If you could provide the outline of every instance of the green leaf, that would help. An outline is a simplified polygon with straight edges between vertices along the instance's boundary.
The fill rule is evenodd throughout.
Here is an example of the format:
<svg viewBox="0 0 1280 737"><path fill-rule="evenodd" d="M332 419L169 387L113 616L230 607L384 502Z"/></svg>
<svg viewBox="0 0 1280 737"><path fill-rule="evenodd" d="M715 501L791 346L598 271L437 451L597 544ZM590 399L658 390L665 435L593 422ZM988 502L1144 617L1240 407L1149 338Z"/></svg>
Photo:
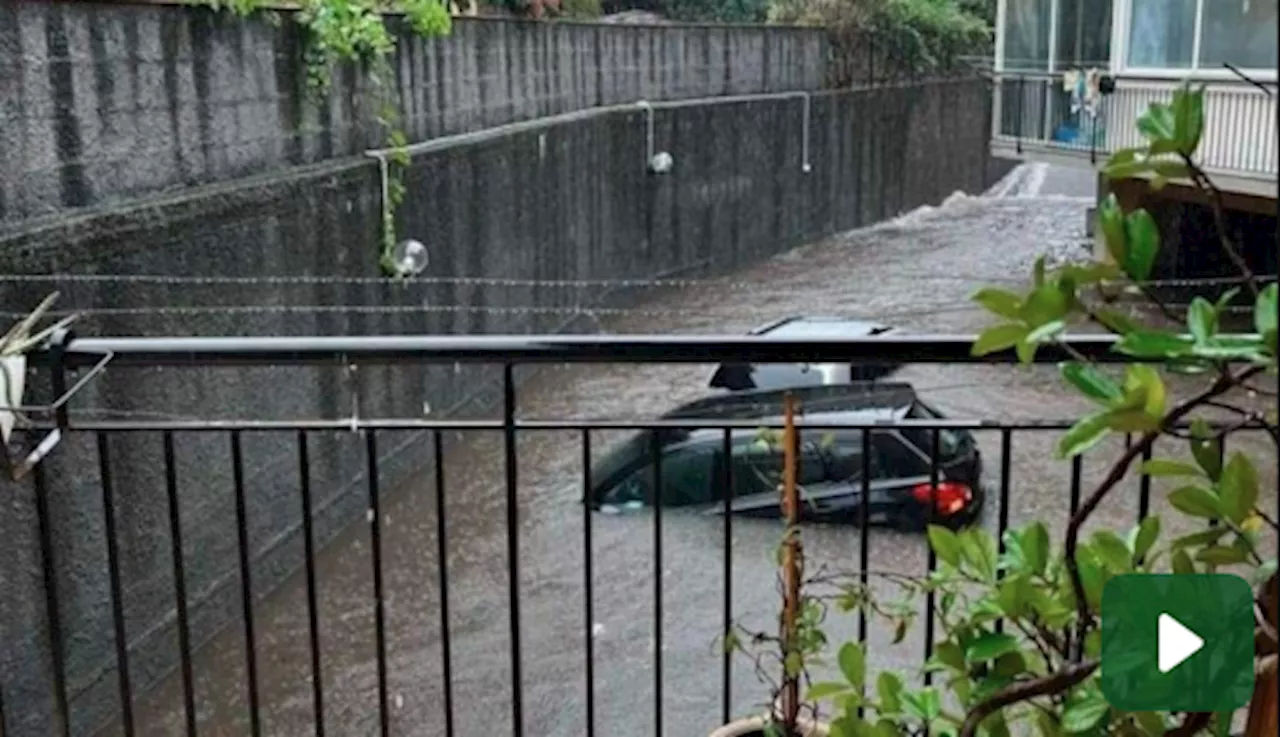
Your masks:
<svg viewBox="0 0 1280 737"><path fill-rule="evenodd" d="M1111 419L1111 412L1099 412L1085 417L1080 420L1062 436L1057 447L1057 454L1060 459L1067 459L1079 455L1100 442L1109 430Z"/></svg>
<svg viewBox="0 0 1280 737"><path fill-rule="evenodd" d="M1124 224L1124 216L1116 196L1113 192L1099 204L1097 217L1099 229L1103 236L1108 252L1114 260L1117 266L1123 268L1127 261L1127 254L1128 248Z"/></svg>
<svg viewBox="0 0 1280 737"><path fill-rule="evenodd" d="M1214 526L1205 530L1177 538L1173 540L1172 546L1176 548L1191 547L1197 547L1215 543L1227 533L1231 529L1226 526Z"/></svg>
<svg viewBox="0 0 1280 737"><path fill-rule="evenodd" d="M975 576L986 581L993 580L995 576L997 557L997 545L990 533L979 527L970 527L959 533L962 552L962 556L970 565Z"/></svg>
<svg viewBox="0 0 1280 737"><path fill-rule="evenodd" d="M972 299L994 314L1010 319L1018 319L1022 301L1020 296L1012 292L994 288L983 288L973 295Z"/></svg>
<svg viewBox="0 0 1280 737"><path fill-rule="evenodd" d="M1221 439L1214 436L1213 430L1203 418L1197 418L1192 421L1190 447L1193 456L1199 466L1210 479L1216 482L1220 479L1222 471L1222 446Z"/></svg>
<svg viewBox="0 0 1280 737"><path fill-rule="evenodd" d="M1153 142L1176 140L1177 129L1175 116L1170 106L1159 102L1153 102L1144 113L1140 115L1137 121L1137 127L1140 133L1149 141Z"/></svg>
<svg viewBox="0 0 1280 737"><path fill-rule="evenodd" d="M1025 338L1025 342L1032 344L1038 344L1050 341L1062 333L1066 327L1064 320L1053 320L1038 327L1030 332Z"/></svg>
<svg viewBox="0 0 1280 737"><path fill-rule="evenodd" d="M1016 348L1016 353L1020 364L1027 365L1032 364L1039 344L1031 341L1024 338L1017 343Z"/></svg>
<svg viewBox="0 0 1280 737"><path fill-rule="evenodd" d="M1042 574L1047 566L1049 547L1049 538L1047 529L1043 523L1037 521L1029 524L1022 533L1020 540L1022 551L1028 567L1033 573Z"/></svg>
<svg viewBox="0 0 1280 737"><path fill-rule="evenodd" d="M1171 563L1173 573L1178 574L1194 574L1196 570L1192 561L1185 549L1180 548L1175 550L1172 556Z"/></svg>
<svg viewBox="0 0 1280 737"><path fill-rule="evenodd" d="M1067 706L1062 715L1062 727L1066 732L1074 734L1085 732L1099 724L1108 714L1109 706L1100 693L1089 692L1087 696Z"/></svg>
<svg viewBox="0 0 1280 737"><path fill-rule="evenodd" d="M962 551L959 539L954 531L939 525L928 525L927 535L931 548L936 554L938 559L954 567L959 567L962 557Z"/></svg>
<svg viewBox="0 0 1280 737"><path fill-rule="evenodd" d="M1154 477L1185 476L1203 476L1201 469L1194 465L1185 462L1169 459L1153 459L1142 464L1140 468L1140 473Z"/></svg>
<svg viewBox="0 0 1280 737"><path fill-rule="evenodd" d="M1131 534L1130 546L1134 563L1143 560L1159 537L1161 521L1159 516L1153 515L1144 518Z"/></svg>
<svg viewBox="0 0 1280 737"><path fill-rule="evenodd" d="M1187 315L1187 324L1190 331L1197 343L1206 343L1217 332L1218 320L1218 315L1213 305L1202 297L1195 297L1190 305Z"/></svg>
<svg viewBox="0 0 1280 737"><path fill-rule="evenodd" d="M1188 515L1210 519L1216 519L1223 516L1221 500L1209 490L1196 486L1184 486L1170 493L1168 498L1171 505Z"/></svg>
<svg viewBox="0 0 1280 737"><path fill-rule="evenodd" d="M1187 355L1192 350L1193 342L1187 338L1166 332L1135 331L1120 338L1113 346L1114 351L1141 358L1172 358Z"/></svg>
<svg viewBox="0 0 1280 737"><path fill-rule="evenodd" d="M861 645L850 642L846 642L840 649L838 653L838 661L841 672L849 683L857 687L862 687L865 682L865 672L866 668L865 657Z"/></svg>
<svg viewBox="0 0 1280 737"><path fill-rule="evenodd" d="M1108 309L1100 309L1094 312L1094 317L1109 330L1119 335L1126 335L1141 330L1141 325L1126 315L1117 311Z"/></svg>
<svg viewBox="0 0 1280 737"><path fill-rule="evenodd" d="M851 690L849 684L845 683L844 682L817 682L812 684L808 689L805 696L805 700L810 701L816 701L828 699L834 696L849 693L856 693Z"/></svg>
<svg viewBox="0 0 1280 737"><path fill-rule="evenodd" d="M1241 453L1235 452L1231 457L1223 471L1220 482L1220 493L1223 512L1228 519L1238 524L1248 517L1257 502L1259 491L1257 472L1251 461Z"/></svg>
<svg viewBox="0 0 1280 737"><path fill-rule="evenodd" d="M1277 298L1280 291L1280 285L1273 283L1262 290L1255 303L1254 314L1254 323L1256 332L1262 336L1271 331L1277 330L1278 312Z"/></svg>
<svg viewBox="0 0 1280 737"><path fill-rule="evenodd" d="M1029 331L1028 326L1018 323L1008 323L994 326L983 331L975 341L971 349L971 355L980 356L1007 349L1013 346L1026 337Z"/></svg>
<svg viewBox="0 0 1280 737"><path fill-rule="evenodd" d="M1136 281L1144 281L1149 279L1159 247L1159 237L1158 228L1154 220L1146 210L1140 209L1128 214L1125 218L1124 224L1127 247L1126 258L1120 265L1130 277Z"/></svg>
<svg viewBox="0 0 1280 737"><path fill-rule="evenodd" d="M1047 283L1037 288L1029 295L1019 311L1019 315L1029 326L1036 327L1061 319L1066 316L1071 306L1071 295L1060 288L1059 284Z"/></svg>
<svg viewBox="0 0 1280 737"><path fill-rule="evenodd" d="M1082 546L1077 555L1078 569L1083 586L1086 602L1091 607L1097 608L1100 603L1103 588L1109 576L1093 550Z"/></svg>
<svg viewBox="0 0 1280 737"><path fill-rule="evenodd" d="M1161 713L1157 712L1137 712L1134 715L1140 729L1146 737L1162 737L1166 729L1165 719Z"/></svg>
<svg viewBox="0 0 1280 737"><path fill-rule="evenodd" d="M1040 710L1032 710L1036 723L1038 729L1041 737L1060 737L1063 733L1061 726L1050 713Z"/></svg>
<svg viewBox="0 0 1280 737"><path fill-rule="evenodd" d="M1158 371L1149 365L1143 364L1135 364L1127 367L1123 388L1126 399L1135 399L1135 405L1141 389L1143 402L1138 406L1155 421L1163 419L1166 403L1166 390L1162 379Z"/></svg>
<svg viewBox="0 0 1280 737"><path fill-rule="evenodd" d="M1120 386L1112 379L1099 371L1093 365L1077 362L1067 362L1060 365L1060 372L1065 379L1087 397L1104 404L1108 404L1123 397Z"/></svg>
<svg viewBox="0 0 1280 737"><path fill-rule="evenodd" d="M891 714L898 713L901 709L900 695L903 687L902 681L895 673L888 671L882 671L877 679L876 692L880 703L879 714Z"/></svg>
<svg viewBox="0 0 1280 737"><path fill-rule="evenodd" d="M1033 286L1039 288L1045 284L1046 267L1045 269L1046 256L1040 255L1036 260L1033 266Z"/></svg>
<svg viewBox="0 0 1280 737"><path fill-rule="evenodd" d="M1132 561L1132 554L1128 546L1115 533L1108 530L1098 530L1092 537L1092 550L1098 557L1100 561L1117 573L1125 573L1131 569Z"/></svg>
<svg viewBox="0 0 1280 737"><path fill-rule="evenodd" d="M979 637L969 644L966 653L967 660L971 662L983 662L993 660L1007 653L1015 652L1019 649L1017 640L1011 635L1004 633L989 632Z"/></svg>
<svg viewBox="0 0 1280 737"><path fill-rule="evenodd" d="M1246 552L1234 547L1214 546L1202 549L1196 553L1195 560L1215 565L1231 565L1245 562L1249 559Z"/></svg>
<svg viewBox="0 0 1280 737"><path fill-rule="evenodd" d="M1183 88L1175 92L1172 105L1175 131L1174 138L1180 152L1188 156L1194 154L1200 142L1204 124L1204 90L1193 91L1185 85Z"/></svg>

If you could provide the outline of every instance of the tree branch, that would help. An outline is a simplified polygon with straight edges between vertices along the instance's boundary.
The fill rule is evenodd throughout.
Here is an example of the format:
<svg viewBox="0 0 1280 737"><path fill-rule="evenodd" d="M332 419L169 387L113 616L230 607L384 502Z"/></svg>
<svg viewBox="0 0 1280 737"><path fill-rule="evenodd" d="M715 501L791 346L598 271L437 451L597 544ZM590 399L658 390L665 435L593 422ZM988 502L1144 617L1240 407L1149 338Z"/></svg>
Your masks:
<svg viewBox="0 0 1280 737"><path fill-rule="evenodd" d="M1208 712L1188 712L1181 724L1165 732L1165 737L1191 737L1201 730L1209 726L1212 714Z"/></svg>
<svg viewBox="0 0 1280 737"><path fill-rule="evenodd" d="M1081 527L1107 494L1123 479L1133 461L1149 449L1161 433L1171 428L1203 403L1228 391L1237 383L1253 376L1262 371L1264 367L1255 366L1243 371L1238 375L1228 375L1219 378L1206 390L1181 403L1168 413L1158 430L1146 433L1137 442L1130 446L1081 506L1068 524L1065 546L1065 563L1068 569L1076 601L1079 636L1082 642L1089 623L1091 619L1076 558L1076 554Z"/></svg>
<svg viewBox="0 0 1280 737"><path fill-rule="evenodd" d="M1204 171L1186 154L1181 154L1184 163L1187 167L1193 181L1208 193L1211 199L1215 226L1219 233L1219 242L1224 252L1237 268L1255 299L1259 296L1260 292L1256 275L1252 271L1243 257L1231 242L1225 219L1225 207L1221 192Z"/></svg>
<svg viewBox="0 0 1280 737"><path fill-rule="evenodd" d="M1061 670L1039 678L1015 682L1001 689L971 709L960 729L958 737L974 737L982 721L989 716L1012 705L1037 697L1063 692L1090 677L1099 665L1098 661L1091 660L1085 662L1071 665Z"/></svg>

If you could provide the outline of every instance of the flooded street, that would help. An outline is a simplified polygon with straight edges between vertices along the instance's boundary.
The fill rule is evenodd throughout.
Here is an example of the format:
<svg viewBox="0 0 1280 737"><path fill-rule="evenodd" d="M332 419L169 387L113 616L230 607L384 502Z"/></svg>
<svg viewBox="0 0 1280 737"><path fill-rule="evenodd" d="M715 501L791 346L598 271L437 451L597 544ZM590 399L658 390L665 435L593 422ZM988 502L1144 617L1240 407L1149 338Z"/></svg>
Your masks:
<svg viewBox="0 0 1280 737"><path fill-rule="evenodd" d="M590 516L591 550L584 552L586 522L581 499L582 437L578 432L522 432L518 445L519 571L524 733L535 737L585 734L587 633L594 647L595 733L615 737L654 736L660 706L664 735L699 737L721 723L721 657L716 641L723 623L725 552L732 556L732 617L750 628L771 630L778 603L772 557L781 529L776 521L735 519L727 552L723 519L668 510L661 515L661 569L655 570L655 521L651 512ZM1019 196L1015 187L1003 197L954 197L941 207L811 245L696 289L655 292L634 313L607 322L609 332L739 333L787 314L840 314L867 317L922 333L976 332L989 322L967 299L979 286L1026 279L1037 254L1083 255L1086 199L1063 195ZM445 467L453 734L482 737L512 732L510 610L502 436L476 431L450 441ZM382 507L388 694L391 734L436 736L446 733L435 480L428 474L392 492ZM368 525L354 525L317 555L316 569L326 734L376 735L379 709L371 548ZM521 386L517 411L523 419L646 418L705 393L709 367L696 365L622 366L547 368ZM951 417L1001 420L1068 418L1087 406L1061 388L1054 367L922 366L906 367L900 376ZM255 608L263 735L314 735L306 578L302 571ZM1069 515L1071 464L1051 460L1056 431L1018 431L1012 438L1009 519L1013 526L1038 517L1059 531ZM203 736L250 733L243 631L232 625L194 657L199 727ZM871 568L919 575L928 568L924 536L873 529L869 543ZM182 734L184 721L181 679L175 673L136 705L140 735ZM857 571L859 543L857 530L832 526L805 529L809 566ZM925 652L921 625L895 647L888 629L872 623L870 663L916 673ZM745 659L736 659L731 673L731 714L755 712L768 694ZM1106 501L1094 519L1102 525L1127 527L1137 518L1138 482L1132 478ZM999 433L978 433L989 490L997 490L1002 459ZM1117 440L1090 453L1082 464L1085 494L1121 445ZM856 621L832 615L827 634L835 644L856 634ZM981 524L996 529L999 499L989 496ZM1276 489L1274 462L1261 470L1264 497ZM601 431L590 436L597 456L617 438ZM591 561L591 618L586 619L585 553ZM655 593L661 590L661 643L655 639ZM1151 493L1153 514L1167 509L1158 483ZM656 704L654 663L660 654L662 699ZM405 438L381 432L379 444L391 448ZM1156 452L1182 453L1169 443Z"/></svg>

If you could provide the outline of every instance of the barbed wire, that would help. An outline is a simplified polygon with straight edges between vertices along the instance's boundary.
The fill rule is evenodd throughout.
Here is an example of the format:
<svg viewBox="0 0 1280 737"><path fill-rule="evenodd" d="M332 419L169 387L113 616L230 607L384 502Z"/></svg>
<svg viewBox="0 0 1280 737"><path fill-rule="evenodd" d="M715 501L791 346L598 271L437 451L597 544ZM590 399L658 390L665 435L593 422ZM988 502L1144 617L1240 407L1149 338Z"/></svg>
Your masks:
<svg viewBox="0 0 1280 737"><path fill-rule="evenodd" d="M652 317L678 317L724 315L742 316L750 310L736 309L650 308L596 307L574 305L556 306L428 305L226 305L180 306L169 305L114 308L89 308L46 312L51 318L73 314L85 316L196 316L209 315L350 313L363 314L470 313L527 316L552 315L577 315L593 317L643 316ZM853 319L882 320L906 317L929 317L943 314L982 309L966 299L952 303L943 303L916 310L886 312ZM9 318L23 318L27 313L13 311L0 311L0 315Z"/></svg>
<svg viewBox="0 0 1280 737"><path fill-rule="evenodd" d="M112 283L170 286L259 286L378 285L402 288L429 286L481 286L515 288L529 287L575 289L610 288L685 288L696 289L714 286L733 290L756 289L768 285L757 282L711 278L695 279L665 278L539 279L515 277L448 276L422 276L407 278L318 275L246 276L177 276L158 274L94 274L56 273L52 274L0 274L0 283L55 283L59 282L95 284ZM1027 279L978 274L876 271L878 277L1005 283L1024 283ZM1188 287L1244 284L1242 277L1205 277L1146 280L1135 283L1147 287ZM1256 277L1263 282L1276 281L1275 274Z"/></svg>

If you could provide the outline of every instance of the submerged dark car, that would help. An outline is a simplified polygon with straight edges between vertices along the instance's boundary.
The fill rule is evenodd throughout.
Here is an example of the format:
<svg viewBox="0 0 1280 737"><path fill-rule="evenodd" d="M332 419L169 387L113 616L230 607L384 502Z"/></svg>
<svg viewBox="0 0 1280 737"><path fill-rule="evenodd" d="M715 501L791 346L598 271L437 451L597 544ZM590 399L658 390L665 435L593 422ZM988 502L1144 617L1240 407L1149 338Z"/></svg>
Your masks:
<svg viewBox="0 0 1280 737"><path fill-rule="evenodd" d="M980 485L981 457L970 432L938 429L938 487L932 487L930 455L935 431L887 426L871 432L869 458L864 462L862 429L801 429L798 478L802 502L802 520L858 524L861 519L864 468L870 469L868 507L870 523L919 531L930 521L958 528L976 519L984 498ZM782 468L782 447L762 441L758 429L731 429L726 453L725 432L720 429L660 429L640 432L593 464L589 503L596 509L610 511L649 506L659 497L654 493L655 467L661 480L661 502L664 507L690 507L715 515L725 512L726 490L731 490L730 510L743 515L778 516L779 510L778 478ZM942 415L919 399L909 384L861 383L792 389L807 422L844 423L892 422L904 419L940 419ZM762 392L738 392L697 400L663 416L667 419L758 419L764 424L780 421L785 390Z"/></svg>
<svg viewBox="0 0 1280 737"><path fill-rule="evenodd" d="M876 380L888 376L900 367L894 363L861 361L854 363L830 364L810 364L790 363L768 364L725 363L718 366L709 382L710 387L733 391L764 390ZM897 333L896 328L878 323L830 316L792 316L755 328L748 335L766 335L791 339L826 338L863 338Z"/></svg>

